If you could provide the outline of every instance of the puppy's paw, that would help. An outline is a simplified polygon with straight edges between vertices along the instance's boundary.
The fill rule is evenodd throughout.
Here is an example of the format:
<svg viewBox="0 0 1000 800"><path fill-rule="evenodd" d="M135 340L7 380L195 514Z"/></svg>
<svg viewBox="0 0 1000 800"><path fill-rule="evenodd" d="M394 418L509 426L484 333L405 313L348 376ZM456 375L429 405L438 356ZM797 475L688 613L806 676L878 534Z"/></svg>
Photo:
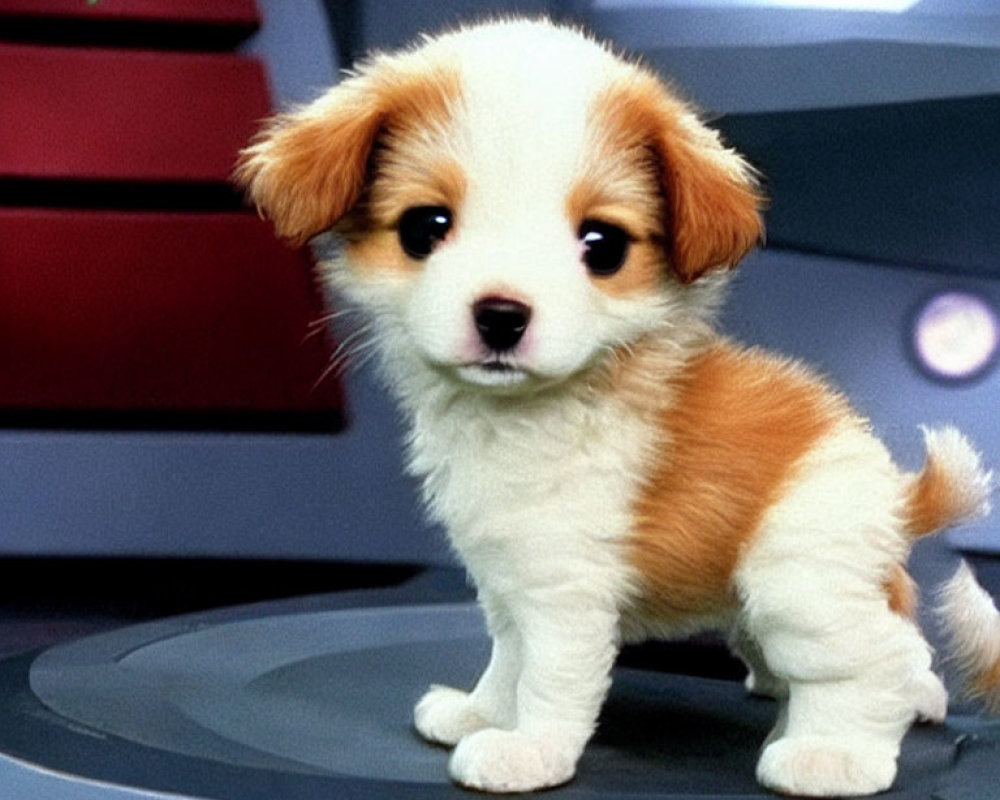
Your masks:
<svg viewBox="0 0 1000 800"><path fill-rule="evenodd" d="M929 670L924 672L914 682L913 690L916 701L916 711L917 719L921 722L935 724L940 724L944 722L947 716L948 700L948 694L946 689L938 676Z"/></svg>
<svg viewBox="0 0 1000 800"><path fill-rule="evenodd" d="M455 745L464 737L491 725L473 707L468 693L444 686L434 685L416 705L414 711L414 723L417 730L428 741L449 746Z"/></svg>
<svg viewBox="0 0 1000 800"><path fill-rule="evenodd" d="M766 746L757 767L757 778L762 785L779 793L803 797L850 797L870 795L888 789L894 780L897 770L895 749L878 742L859 742L846 744L844 740L817 736L784 737Z"/></svg>
<svg viewBox="0 0 1000 800"><path fill-rule="evenodd" d="M559 785L567 782L574 776L579 750L545 737L527 735L518 731L505 731L497 729L486 729L470 735L460 742L452 755L449 767L452 778L461 785L483 791L503 793L530 791Z"/></svg>

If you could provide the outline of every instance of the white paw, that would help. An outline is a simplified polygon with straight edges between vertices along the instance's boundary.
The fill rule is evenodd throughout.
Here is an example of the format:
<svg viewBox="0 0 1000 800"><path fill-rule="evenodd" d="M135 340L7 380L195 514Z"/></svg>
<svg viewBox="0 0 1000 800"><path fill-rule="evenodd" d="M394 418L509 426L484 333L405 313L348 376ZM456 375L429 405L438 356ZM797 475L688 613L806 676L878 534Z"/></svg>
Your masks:
<svg viewBox="0 0 1000 800"><path fill-rule="evenodd" d="M897 772L895 749L878 742L861 742L845 744L843 740L817 736L799 736L780 739L768 745L763 752L757 767L757 778L762 785L777 792L796 796L819 797L849 797L869 795L889 789Z"/></svg>
<svg viewBox="0 0 1000 800"><path fill-rule="evenodd" d="M487 727L491 724L479 714L473 707L468 693L444 686L434 685L416 705L414 711L414 723L418 732L429 741L449 746L456 745L464 736Z"/></svg>
<svg viewBox="0 0 1000 800"><path fill-rule="evenodd" d="M913 689L916 700L916 711L918 720L927 723L940 724L944 722L947 716L948 700L948 692L937 675L928 670L922 673L920 677L915 680Z"/></svg>
<svg viewBox="0 0 1000 800"><path fill-rule="evenodd" d="M462 786L490 792L522 792L556 786L567 782L573 777L580 749L548 738L529 736L518 731L505 731L497 729L487 729L469 735L459 743L452 755L449 766L451 777Z"/></svg>

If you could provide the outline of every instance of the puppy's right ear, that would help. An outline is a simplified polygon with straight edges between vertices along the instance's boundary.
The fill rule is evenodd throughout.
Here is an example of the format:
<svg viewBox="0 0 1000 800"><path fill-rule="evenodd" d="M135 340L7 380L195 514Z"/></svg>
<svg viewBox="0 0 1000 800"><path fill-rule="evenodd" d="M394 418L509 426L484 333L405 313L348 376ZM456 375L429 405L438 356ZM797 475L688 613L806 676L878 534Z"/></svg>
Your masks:
<svg viewBox="0 0 1000 800"><path fill-rule="evenodd" d="M377 94L363 76L347 79L310 104L298 110L273 117L240 155L234 176L262 215L271 221L279 235L299 245L331 226L353 206L363 190L370 155L386 113Z"/></svg>
<svg viewBox="0 0 1000 800"><path fill-rule="evenodd" d="M378 56L312 103L271 120L240 155L234 176L263 215L272 221L279 235L300 244L339 221L361 197L369 171L369 161L377 139L384 133L386 139L425 129L447 118L460 94L457 72L419 50L396 56Z"/></svg>

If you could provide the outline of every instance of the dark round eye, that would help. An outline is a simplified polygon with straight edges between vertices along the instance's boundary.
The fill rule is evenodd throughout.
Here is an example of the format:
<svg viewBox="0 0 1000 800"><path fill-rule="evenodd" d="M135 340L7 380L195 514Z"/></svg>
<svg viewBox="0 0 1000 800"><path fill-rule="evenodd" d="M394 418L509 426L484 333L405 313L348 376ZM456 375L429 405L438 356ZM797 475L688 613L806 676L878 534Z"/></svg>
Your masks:
<svg viewBox="0 0 1000 800"><path fill-rule="evenodd" d="M445 238L452 226L452 213L448 208L441 206L420 206L411 208L404 212L398 223L398 233L401 246L408 255L415 259L424 259L431 253L438 243Z"/></svg>
<svg viewBox="0 0 1000 800"><path fill-rule="evenodd" d="M615 225L595 220L585 220L580 226L578 237L584 246L583 260L590 272L597 276L608 276L617 272L623 265L629 248L630 238L628 233Z"/></svg>

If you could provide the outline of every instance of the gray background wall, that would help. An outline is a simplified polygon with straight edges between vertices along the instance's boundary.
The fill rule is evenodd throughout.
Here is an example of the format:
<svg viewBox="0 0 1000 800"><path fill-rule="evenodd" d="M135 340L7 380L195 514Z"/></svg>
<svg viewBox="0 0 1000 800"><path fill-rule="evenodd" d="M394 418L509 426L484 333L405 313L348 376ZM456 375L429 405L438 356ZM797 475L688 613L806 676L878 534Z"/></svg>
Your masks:
<svg viewBox="0 0 1000 800"><path fill-rule="evenodd" d="M0 431L0 554L204 555L438 562L450 560L441 533L422 524L413 484L402 474L397 415L368 373L347 375L352 424L343 436L318 436ZM744 264L724 316L724 327L742 339L805 358L842 385L906 466L916 466L920 456L918 423L953 422L975 438L994 465L1000 466L1000 431L995 421L1000 381L997 372L975 384L951 387L931 382L911 362L906 344L912 312L935 290L971 288L1000 308L1000 285L989 268L1000 269L995 241L1000 154L995 146L936 165L958 197L966 185L978 194L963 217L973 217L962 244L981 268L965 257L912 265L906 243L955 236L936 212L931 194L900 225L891 198L875 197L860 224L877 245L883 208L898 259L867 259L847 246L858 238L821 205L810 221L826 238L794 251L798 198L848 191L852 182L794 171L772 187L777 218L784 220L783 249L769 248ZM654 26L648 13L612 3L519 3L530 9L589 15L596 28L615 32L625 44L648 46L658 63L670 61L702 104L738 122L771 114L776 135L753 141L760 157L784 166L781 133L802 123L782 115L782 96L796 109L810 96L810 42L791 42L788 28L764 17L661 8ZM951 21L935 35L925 20L853 15L809 18L819 27L799 28L822 38L828 64L840 63L868 29L870 42L889 42L881 55L867 51L867 69L849 79L825 81L815 92L827 108L851 107L859 101L910 100L919 81L908 68L903 84L893 82L894 53L906 36L933 40L907 53L904 62L928 71L927 90L937 98L982 96L1000 91L1000 9L983 4L924 0L928 15ZM261 2L267 24L248 49L268 60L278 104L307 100L332 81L341 56L332 46L319 0ZM490 3L371 2L351 22L362 47L407 40L416 27L436 27L463 9L484 10ZM999 540L995 521L958 534L955 542L990 548ZM892 169L909 171L918 195L934 188L925 162L903 159ZM987 116L978 122L988 131L994 122L1000 142L1000 120ZM966 54L959 60L939 59L955 46ZM739 99L729 90L739 82L748 92ZM719 61L705 58L718 51L728 54Z"/></svg>

